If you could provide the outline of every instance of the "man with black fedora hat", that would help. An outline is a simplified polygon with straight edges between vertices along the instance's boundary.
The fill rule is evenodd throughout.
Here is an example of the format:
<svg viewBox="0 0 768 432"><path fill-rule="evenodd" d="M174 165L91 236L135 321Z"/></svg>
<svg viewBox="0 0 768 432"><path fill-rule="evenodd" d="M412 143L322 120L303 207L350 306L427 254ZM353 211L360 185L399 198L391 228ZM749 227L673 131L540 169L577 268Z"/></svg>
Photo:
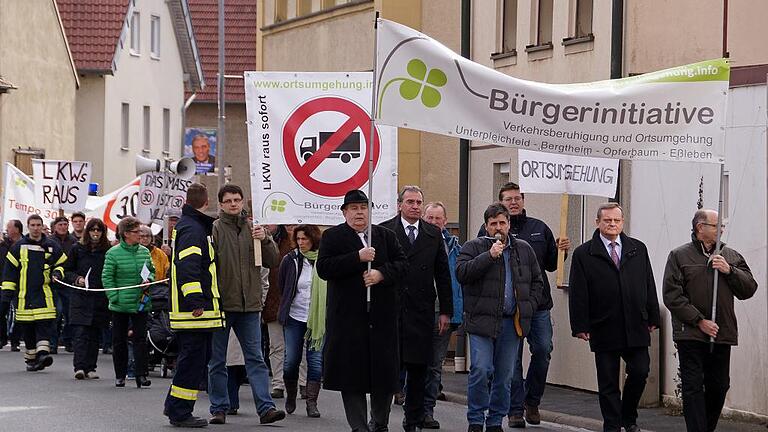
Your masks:
<svg viewBox="0 0 768 432"><path fill-rule="evenodd" d="M376 225L372 226L370 239L367 232L369 217L369 200L365 193L357 189L346 193L342 207L345 222L325 231L321 240L316 267L319 276L327 281L327 304L326 337L324 348L324 388L341 392L347 419L352 431L387 431L392 396L398 389L399 361L398 338L398 291L401 278L406 274L408 266L407 259L393 231ZM371 426L368 425L366 394L371 394ZM367 300L367 288L370 287L370 305Z"/></svg>

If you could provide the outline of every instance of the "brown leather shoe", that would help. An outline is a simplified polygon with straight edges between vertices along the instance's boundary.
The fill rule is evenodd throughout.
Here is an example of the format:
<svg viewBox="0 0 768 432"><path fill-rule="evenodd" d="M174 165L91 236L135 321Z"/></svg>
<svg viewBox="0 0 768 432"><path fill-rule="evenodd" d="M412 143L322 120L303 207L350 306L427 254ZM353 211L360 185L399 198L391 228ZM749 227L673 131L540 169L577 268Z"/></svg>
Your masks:
<svg viewBox="0 0 768 432"><path fill-rule="evenodd" d="M530 424L535 425L539 425L541 421L541 417L537 406L531 406L525 405L525 420Z"/></svg>
<svg viewBox="0 0 768 432"><path fill-rule="evenodd" d="M264 415L260 416L260 424L268 424L276 422L285 419L286 415L285 411L274 409L276 408L270 408Z"/></svg>
<svg viewBox="0 0 768 432"><path fill-rule="evenodd" d="M223 412L217 412L212 415L208 421L209 424L226 424L226 414Z"/></svg>
<svg viewBox="0 0 768 432"><path fill-rule="evenodd" d="M526 426L526 422L522 415L515 415L511 416L508 416L508 427L511 428L525 428Z"/></svg>

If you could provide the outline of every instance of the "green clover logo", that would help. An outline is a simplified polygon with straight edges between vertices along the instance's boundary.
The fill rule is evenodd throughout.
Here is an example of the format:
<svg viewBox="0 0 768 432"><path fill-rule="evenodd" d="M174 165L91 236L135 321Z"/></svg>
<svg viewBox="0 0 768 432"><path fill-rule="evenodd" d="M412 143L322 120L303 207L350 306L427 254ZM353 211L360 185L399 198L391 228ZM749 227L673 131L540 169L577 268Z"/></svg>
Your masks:
<svg viewBox="0 0 768 432"><path fill-rule="evenodd" d="M392 84L396 82L400 82L399 91L401 97L406 100L413 100L420 96L422 104L428 108L436 108L441 102L441 94L438 88L443 87L447 82L447 76L443 71L437 68L429 69L423 61L416 57L408 62L406 69L409 77L395 77L385 84L380 94L379 101L379 118L381 115L382 101L387 88Z"/></svg>
<svg viewBox="0 0 768 432"><path fill-rule="evenodd" d="M15 180L15 183L17 187L27 187L27 182L21 178L17 177Z"/></svg>
<svg viewBox="0 0 768 432"><path fill-rule="evenodd" d="M285 200L281 200L273 199L272 201L271 199L270 209L273 211L281 213L285 211L286 202Z"/></svg>

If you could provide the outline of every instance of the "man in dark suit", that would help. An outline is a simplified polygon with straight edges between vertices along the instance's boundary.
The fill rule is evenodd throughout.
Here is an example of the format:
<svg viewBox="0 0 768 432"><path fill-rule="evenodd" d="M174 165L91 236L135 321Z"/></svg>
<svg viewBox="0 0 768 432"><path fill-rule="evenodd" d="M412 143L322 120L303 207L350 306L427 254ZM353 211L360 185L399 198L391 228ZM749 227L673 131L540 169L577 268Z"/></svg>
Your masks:
<svg viewBox="0 0 768 432"><path fill-rule="evenodd" d="M424 201L421 189L416 186L404 186L398 197L399 214L380 225L395 232L398 240L408 258L409 270L400 286L400 340L402 366L406 373L406 382L407 392L404 407L405 411L404 430L410 432L421 428L424 420L424 403L426 372L432 358L432 334L434 326L434 315L435 299L439 297L439 330L441 334L448 330L453 309L452 304L452 288L447 256L440 229L421 219Z"/></svg>
<svg viewBox="0 0 768 432"><path fill-rule="evenodd" d="M648 348L650 344L650 333L660 325L659 306L653 274L646 246L642 242L623 234L623 211L617 203L605 203L598 208L596 221L597 227L592 239L581 245L574 251L570 275L570 290L569 307L572 336L588 341L595 356L600 406L604 421L603 431L620 431L623 426L627 432L641 431L637 424L637 407L645 386L650 367ZM622 394L619 388L620 359L625 360L627 376Z"/></svg>
<svg viewBox="0 0 768 432"><path fill-rule="evenodd" d="M408 261L393 232L377 225L372 226L371 239L367 235L369 217L368 198L362 191L353 190L346 193L342 207L345 222L323 232L316 265L318 275L327 281L327 303L326 336L323 355L324 389L341 391L346 417L352 431L368 431L366 392L371 394L372 431L387 431L392 396L398 389L399 362L397 321L398 317L398 293L401 280L408 270ZM366 297L370 291L370 303Z"/></svg>

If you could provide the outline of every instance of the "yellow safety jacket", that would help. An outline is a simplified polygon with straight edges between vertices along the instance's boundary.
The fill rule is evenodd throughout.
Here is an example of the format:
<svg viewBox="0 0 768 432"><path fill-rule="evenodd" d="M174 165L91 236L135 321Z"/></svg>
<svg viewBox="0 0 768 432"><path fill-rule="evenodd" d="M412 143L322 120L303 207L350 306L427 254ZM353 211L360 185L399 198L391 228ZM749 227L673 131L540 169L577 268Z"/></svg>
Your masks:
<svg viewBox="0 0 768 432"><path fill-rule="evenodd" d="M16 308L16 320L20 322L29 322L45 320L52 320L56 318L56 311L51 284L51 278L52 272L57 273L60 279L64 279L63 265L67 258L58 243L44 236L38 241L32 240L26 235L13 246L6 256L2 287L4 294L13 297Z"/></svg>
<svg viewBox="0 0 768 432"><path fill-rule="evenodd" d="M217 284L215 255L211 235L212 226L214 219L187 205L182 208L182 216L176 225L171 236L173 248L171 267L171 303L170 318L171 328L175 331L212 331L224 327L224 315L219 306L219 293ZM194 318L193 311L197 309L203 309L203 315Z"/></svg>

